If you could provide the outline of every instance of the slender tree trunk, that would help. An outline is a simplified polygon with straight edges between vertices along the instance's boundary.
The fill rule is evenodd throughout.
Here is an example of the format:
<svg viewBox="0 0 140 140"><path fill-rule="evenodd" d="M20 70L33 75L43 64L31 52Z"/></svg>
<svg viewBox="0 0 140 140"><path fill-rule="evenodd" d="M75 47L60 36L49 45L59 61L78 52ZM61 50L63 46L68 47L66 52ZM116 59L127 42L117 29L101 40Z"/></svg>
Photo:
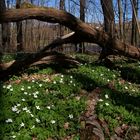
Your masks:
<svg viewBox="0 0 140 140"><path fill-rule="evenodd" d="M65 10L65 0L60 0L59 3L59 9L61 10ZM61 25L59 25L59 35L61 38L64 34L65 27ZM63 51L63 45L61 45L61 47L60 51L64 52Z"/></svg>
<svg viewBox="0 0 140 140"><path fill-rule="evenodd" d="M124 5L123 18L123 29L124 33L123 31L123 37L125 41L126 39L126 26L128 19L128 9L127 8L128 0L124 0L123 3L124 1Z"/></svg>
<svg viewBox="0 0 140 140"><path fill-rule="evenodd" d="M60 0L59 5L59 9L61 10L65 10L65 0ZM59 32L60 37L64 35L64 29L62 25L60 25Z"/></svg>
<svg viewBox="0 0 140 140"><path fill-rule="evenodd" d="M121 0L118 0L118 8L119 22L119 30L120 38L123 42L123 13Z"/></svg>
<svg viewBox="0 0 140 140"><path fill-rule="evenodd" d="M132 27L131 40L131 44L135 46L137 45L137 36L138 34L137 29L138 31L137 26L137 22L136 21L138 13L138 5L137 0L133 0L131 1L132 3L132 10L133 8L132 12L133 10L132 15Z"/></svg>
<svg viewBox="0 0 140 140"><path fill-rule="evenodd" d="M17 29L17 52L22 52L23 50L23 41L22 28L22 21L20 21L16 23ZM21 0L16 0L16 8L19 9L21 4Z"/></svg>
<svg viewBox="0 0 140 140"><path fill-rule="evenodd" d="M85 21L85 10L86 4L86 0L80 0L80 21L81 19L84 23ZM79 53L84 53L85 51L85 47L84 42L81 42L79 45Z"/></svg>

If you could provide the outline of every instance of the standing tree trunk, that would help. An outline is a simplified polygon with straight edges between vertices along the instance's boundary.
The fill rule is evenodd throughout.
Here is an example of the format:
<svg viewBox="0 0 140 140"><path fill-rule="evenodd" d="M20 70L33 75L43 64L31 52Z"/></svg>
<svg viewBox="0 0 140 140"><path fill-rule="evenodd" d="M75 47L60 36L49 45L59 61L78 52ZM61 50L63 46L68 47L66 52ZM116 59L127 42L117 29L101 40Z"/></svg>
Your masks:
<svg viewBox="0 0 140 140"><path fill-rule="evenodd" d="M86 0L80 0L80 21L81 19L84 23L85 21L85 10L86 4ZM79 53L84 53L85 51L84 41L83 43L82 41L79 45Z"/></svg>
<svg viewBox="0 0 140 140"><path fill-rule="evenodd" d="M60 0L59 5L59 9L61 10L65 10L65 0ZM64 34L64 29L62 25L60 25L60 27L59 34L61 38Z"/></svg>
<svg viewBox="0 0 140 140"><path fill-rule="evenodd" d="M23 42L22 38L23 40L22 29L22 21L20 21L16 23L17 27L17 52L22 52L23 50ZM21 0L16 0L16 8L19 9L21 4Z"/></svg>
<svg viewBox="0 0 140 140"><path fill-rule="evenodd" d="M122 40L124 40L123 37L123 13L121 0L118 0L118 8L119 22L119 34L120 40L124 41Z"/></svg>
<svg viewBox="0 0 140 140"><path fill-rule="evenodd" d="M103 0L101 0L101 2L104 18L104 28L107 33L113 38L115 34L115 20L114 13L113 4L112 0L107 0L109 1Z"/></svg>
<svg viewBox="0 0 140 140"><path fill-rule="evenodd" d="M132 3L132 10L133 8L132 13L132 27L131 40L131 44L135 46L137 45L137 34L138 36L137 27L137 21L136 21L138 14L138 4L137 0L133 0L131 1Z"/></svg>
<svg viewBox="0 0 140 140"><path fill-rule="evenodd" d="M110 39L113 39L115 36L115 20L114 13L113 4L112 0L107 0L109 1L105 0L101 0L101 4L104 18L104 29L106 33L110 36ZM104 47L103 46L102 51L100 55L99 60L103 60L105 58L109 55L112 54L112 50L110 45L110 48L111 49L106 49L109 48L109 47Z"/></svg>
<svg viewBox="0 0 140 140"><path fill-rule="evenodd" d="M9 23L3 23L1 24L2 30L2 45L3 49L6 49L9 45L10 47L10 27ZM5 0L1 0L0 3L0 13L5 12L6 11L6 7Z"/></svg>
<svg viewBox="0 0 140 140"><path fill-rule="evenodd" d="M65 10L65 0L60 0L59 3L59 9L61 10ZM61 38L64 34L64 32L65 28L61 25L59 25L59 35ZM61 45L60 51L64 52L63 51L63 45Z"/></svg>

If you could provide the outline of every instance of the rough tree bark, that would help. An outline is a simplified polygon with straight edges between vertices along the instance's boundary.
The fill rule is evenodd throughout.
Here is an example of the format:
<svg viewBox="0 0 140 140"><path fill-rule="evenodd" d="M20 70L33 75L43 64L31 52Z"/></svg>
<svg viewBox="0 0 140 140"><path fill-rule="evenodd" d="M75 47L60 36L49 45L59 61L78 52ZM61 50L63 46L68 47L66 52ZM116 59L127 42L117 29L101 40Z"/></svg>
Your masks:
<svg viewBox="0 0 140 140"><path fill-rule="evenodd" d="M86 4L86 0L80 0L80 20L84 22L85 22L85 10ZM83 42L82 41L79 45L79 53L84 53L85 51L85 47Z"/></svg>
<svg viewBox="0 0 140 140"><path fill-rule="evenodd" d="M19 52L23 51L23 42L22 39L23 39L22 35L23 37L22 32L22 21L20 21L16 23L17 29L17 52ZM21 4L21 0L16 0L16 8L19 9Z"/></svg>
<svg viewBox="0 0 140 140"><path fill-rule="evenodd" d="M7 48L10 43L10 27L8 23L3 23L2 26L2 46L4 50L6 48L6 46ZM6 9L6 7L5 0L1 0L0 3L0 13L4 12Z"/></svg>
<svg viewBox="0 0 140 140"><path fill-rule="evenodd" d="M132 15L132 27L131 40L131 44L136 46L137 45L138 37L138 30L137 26L138 12L138 1L136 0L131 0L132 8L133 9L132 12L133 10Z"/></svg>
<svg viewBox="0 0 140 140"><path fill-rule="evenodd" d="M105 32L109 34L110 38L112 38L112 40L115 36L115 19L113 5L113 1L111 0L105 1L107 0L101 0L101 4L104 18L104 28ZM100 55L99 60L101 60L101 61L107 57L108 55L113 54L112 49L106 48L108 47L103 47Z"/></svg>
<svg viewBox="0 0 140 140"><path fill-rule="evenodd" d="M65 0L60 0L59 5L59 9L61 10L65 10ZM64 34L64 27L61 25L60 24L59 33L59 34L61 38Z"/></svg>
<svg viewBox="0 0 140 140"><path fill-rule="evenodd" d="M121 0L118 0L118 9L119 23L119 36L120 40L124 41L123 40L123 32L124 34L123 27L123 15L122 2Z"/></svg>
<svg viewBox="0 0 140 140"><path fill-rule="evenodd" d="M16 9L8 10L2 13L0 13L0 23L9 22L14 22L21 21L27 19L37 19L37 20L49 22L54 23L59 23L69 28L75 32L66 37L63 38L63 37L59 39L54 41L49 45L40 51L31 59L31 57L29 56L20 62L14 62L12 66L8 67L6 70L2 71L1 72L0 78L12 73L14 70L17 71L27 67L34 62L37 61L43 57L43 52L53 47L55 47L61 44L68 43L79 43L83 41L85 42L96 43L103 47L106 47L110 49L110 48L116 51L125 56L131 57L132 58L139 59L140 57L140 48L137 48L131 45L126 44L115 38L110 37L108 34L89 25L83 22L72 15L71 14L61 10L59 10L52 8L29 8L27 9Z"/></svg>

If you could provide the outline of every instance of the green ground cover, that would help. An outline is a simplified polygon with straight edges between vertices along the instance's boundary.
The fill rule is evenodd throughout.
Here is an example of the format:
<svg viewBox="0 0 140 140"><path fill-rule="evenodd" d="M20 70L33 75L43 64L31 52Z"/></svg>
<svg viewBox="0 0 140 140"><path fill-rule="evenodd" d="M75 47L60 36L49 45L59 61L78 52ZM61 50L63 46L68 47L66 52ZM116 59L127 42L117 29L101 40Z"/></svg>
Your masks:
<svg viewBox="0 0 140 140"><path fill-rule="evenodd" d="M123 125L131 126L135 127L139 130L140 122L140 82L139 78L140 74L140 62L132 61L119 61L114 63L114 66L110 67L106 67L103 63L96 63L95 60L96 58L86 55L75 55L81 61L81 65L76 68L72 68L68 69L62 68L55 64L38 67L32 67L25 71L22 75L18 76L13 76L9 81L5 82L1 82L0 89L0 104L1 108L0 113L0 140L9 140L13 139L18 140L30 140L33 138L37 138L37 140L44 140L48 138L58 139L62 139L68 136L72 136L71 139L76 140L81 139L79 138L80 124L80 117L82 113L86 110L86 96L81 96L80 91L84 89L89 93L97 87L101 89L100 98L97 103L95 111L98 119L105 121L109 130L111 136L113 135L116 128ZM4 56L3 61L11 60L15 56ZM105 135L106 139L109 138L109 135Z"/></svg>

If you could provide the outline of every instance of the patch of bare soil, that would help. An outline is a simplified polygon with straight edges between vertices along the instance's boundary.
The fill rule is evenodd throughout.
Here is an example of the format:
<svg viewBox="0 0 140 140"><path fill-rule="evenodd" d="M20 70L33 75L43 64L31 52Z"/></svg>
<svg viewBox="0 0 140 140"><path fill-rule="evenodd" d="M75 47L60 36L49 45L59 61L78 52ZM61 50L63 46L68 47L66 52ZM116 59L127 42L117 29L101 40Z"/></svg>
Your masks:
<svg viewBox="0 0 140 140"><path fill-rule="evenodd" d="M84 92L88 95L87 103L87 107L86 111L82 114L80 121L81 119L81 125L82 127L80 133L80 140L104 140L104 134L102 129L103 125L103 121L102 123L101 121L97 119L97 117L95 113L95 108L100 97L101 89L97 87L97 88L92 91L93 92L88 93ZM104 126L105 128L105 125Z"/></svg>
<svg viewBox="0 0 140 140"><path fill-rule="evenodd" d="M85 93L86 97L88 94L87 103L87 108L85 112L82 115L80 119L81 123L81 127L82 127L80 131L80 140L105 140L105 137L107 137L111 140L140 140L140 130L136 127L130 126L126 124L122 124L122 126L120 126L114 129L114 135L111 135L110 131L109 130L107 122L103 120L97 118L97 116L95 110L97 103L100 98L101 89L97 87L97 88L93 90L93 91L89 93L85 91L81 91L84 96ZM113 87L111 84L111 88Z"/></svg>

